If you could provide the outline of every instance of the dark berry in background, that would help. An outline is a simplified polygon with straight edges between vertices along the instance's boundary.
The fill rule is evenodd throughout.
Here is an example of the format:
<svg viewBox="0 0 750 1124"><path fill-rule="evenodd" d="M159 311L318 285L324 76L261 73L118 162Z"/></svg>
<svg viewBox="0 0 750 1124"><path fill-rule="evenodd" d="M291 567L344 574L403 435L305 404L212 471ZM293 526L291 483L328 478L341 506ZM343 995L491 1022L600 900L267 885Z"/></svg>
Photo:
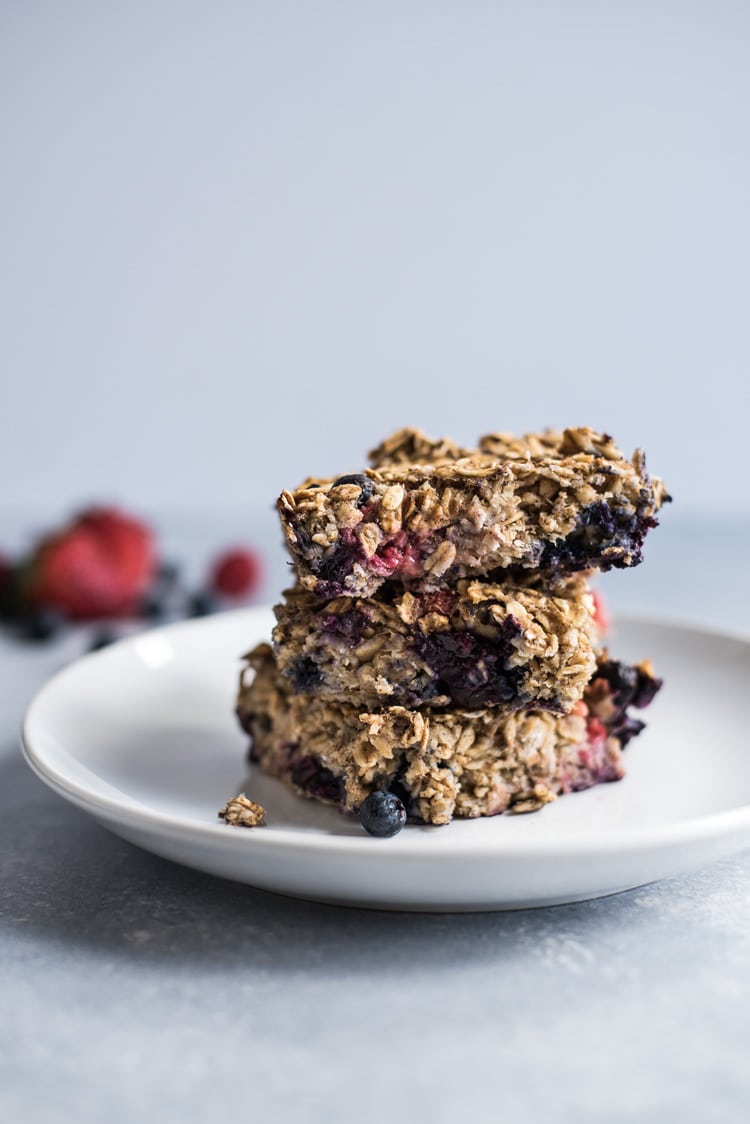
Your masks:
<svg viewBox="0 0 750 1124"><path fill-rule="evenodd" d="M98 651L108 646L118 639L118 635L114 630L104 628L96 631L92 636L88 651Z"/></svg>
<svg viewBox="0 0 750 1124"><path fill-rule="evenodd" d="M160 620L167 614L167 605L164 597L157 592L150 592L144 596L140 603L138 615L144 619L154 621Z"/></svg>
<svg viewBox="0 0 750 1124"><path fill-rule="evenodd" d="M170 588L176 585L179 581L181 574L181 568L179 564L172 560L160 562L157 569L156 576L156 580L161 586Z"/></svg>
<svg viewBox="0 0 750 1124"><path fill-rule="evenodd" d="M14 565L4 555L0 554L0 620L11 620L16 614L18 607L17 571Z"/></svg>
<svg viewBox="0 0 750 1124"><path fill-rule="evenodd" d="M189 596L186 607L188 617L200 617L207 616L215 612L218 606L215 598L208 591L199 591Z"/></svg>
<svg viewBox="0 0 750 1124"><path fill-rule="evenodd" d="M389 838L398 833L404 826L406 822L406 812L403 802L395 793L377 791L370 794L361 805L360 812L361 824L370 835L380 838Z"/></svg>
<svg viewBox="0 0 750 1124"><path fill-rule="evenodd" d="M55 638L62 630L65 624L64 616L55 609L50 607L39 607L28 613L23 622L23 633L27 639L43 642Z"/></svg>

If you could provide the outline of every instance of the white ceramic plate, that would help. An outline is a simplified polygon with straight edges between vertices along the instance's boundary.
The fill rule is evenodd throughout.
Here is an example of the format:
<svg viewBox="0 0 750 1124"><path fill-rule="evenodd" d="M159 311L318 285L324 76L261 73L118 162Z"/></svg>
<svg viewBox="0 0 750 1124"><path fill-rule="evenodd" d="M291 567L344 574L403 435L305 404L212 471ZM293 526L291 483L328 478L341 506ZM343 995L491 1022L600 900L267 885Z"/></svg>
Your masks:
<svg viewBox="0 0 750 1124"><path fill-rule="evenodd" d="M50 681L31 703L22 734L28 763L47 784L117 834L154 853L201 870L282 893L350 905L413 910L490 910L557 904L613 893L670 875L726 855L750 843L750 757L746 724L750 642L676 625L631 621L620 623L613 644L616 656L632 660L650 656L667 684L647 713L649 729L627 748L625 780L564 797L537 814L455 822L441 828L409 826L391 840L374 840L336 810L301 799L244 764L246 741L232 714L240 654L271 633L271 611L253 608L157 629L81 659ZM230 828L217 819L217 810L241 789L267 807L269 825L262 829Z"/></svg>

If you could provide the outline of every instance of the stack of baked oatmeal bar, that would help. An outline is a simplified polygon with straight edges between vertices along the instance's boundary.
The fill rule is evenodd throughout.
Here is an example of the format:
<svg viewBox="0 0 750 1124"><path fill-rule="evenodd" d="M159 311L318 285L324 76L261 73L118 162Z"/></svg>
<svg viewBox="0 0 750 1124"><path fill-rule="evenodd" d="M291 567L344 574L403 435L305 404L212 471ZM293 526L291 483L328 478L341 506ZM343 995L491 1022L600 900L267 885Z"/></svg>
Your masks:
<svg viewBox="0 0 750 1124"><path fill-rule="evenodd" d="M661 481L649 475L640 450L628 462L608 436L583 428L525 436L489 435L473 451L410 429L400 431L370 453L370 469L331 480L311 479L279 498L279 514L298 580L277 608L273 645L261 645L247 656L237 706L240 722L251 738L251 759L304 795L356 814L383 796L412 819L438 825L462 817L535 810L562 794L622 777L622 749L644 726L630 711L647 706L660 686L647 661L632 667L610 658L602 646L588 579L594 571L638 565L645 537L667 495Z"/></svg>

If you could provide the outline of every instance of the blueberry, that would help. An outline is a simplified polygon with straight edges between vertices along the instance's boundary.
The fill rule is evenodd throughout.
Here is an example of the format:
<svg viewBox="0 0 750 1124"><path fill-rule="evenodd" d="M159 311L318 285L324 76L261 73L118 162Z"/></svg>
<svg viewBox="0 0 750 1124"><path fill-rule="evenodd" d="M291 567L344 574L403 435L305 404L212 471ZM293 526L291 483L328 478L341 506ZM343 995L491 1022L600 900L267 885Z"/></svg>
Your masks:
<svg viewBox="0 0 750 1124"><path fill-rule="evenodd" d="M364 631L369 622L367 616L358 609L350 609L342 612L330 614L321 619L321 630L329 636L345 641L349 647L357 647L362 640Z"/></svg>
<svg viewBox="0 0 750 1124"><path fill-rule="evenodd" d="M632 666L616 660L606 660L599 663L594 677L606 679L610 687L614 703L624 711L629 706L643 708L649 705L662 685L662 681L650 675L640 667Z"/></svg>
<svg viewBox="0 0 750 1124"><path fill-rule="evenodd" d="M345 528L342 532L339 540L329 553L312 566L318 580L314 592L319 599L329 600L343 595L345 590L344 581L351 572L355 564L365 562L365 557L361 543L349 528Z"/></svg>
<svg viewBox="0 0 750 1124"><path fill-rule="evenodd" d="M60 632L64 625L64 617L56 609L49 607L40 607L30 612L23 623L24 634L28 639L36 641L47 641L52 639Z"/></svg>
<svg viewBox="0 0 750 1124"><path fill-rule="evenodd" d="M360 810L360 817L363 828L371 835L380 838L388 838L397 834L404 826L406 822L406 811L403 803L399 797L393 793L381 791L375 791L368 796L362 804Z"/></svg>
<svg viewBox="0 0 750 1124"><path fill-rule="evenodd" d="M474 709L489 705L514 703L517 707L522 696L524 673L522 666L513 667L511 661L515 651L513 641L523 631L515 618L509 615L492 641L472 632L439 631L423 634L416 632L413 641L415 649L428 666L434 678L432 683L426 683L428 694L445 694L458 706Z"/></svg>
<svg viewBox="0 0 750 1124"><path fill-rule="evenodd" d="M345 484L353 484L361 488L361 493L358 501L360 506L366 502L372 495L374 490L374 485L371 479L362 474L351 474L342 476L336 479L331 486L333 488Z"/></svg>
<svg viewBox="0 0 750 1124"><path fill-rule="evenodd" d="M642 491L643 501L632 511L600 500L580 511L575 528L564 538L545 542L539 561L540 568L552 571L580 571L595 565L601 570L640 565L644 540L648 531L658 525L657 520L646 514L648 507L648 494Z"/></svg>
<svg viewBox="0 0 750 1124"><path fill-rule="evenodd" d="M117 639L117 634L111 629L104 628L97 630L93 635L89 647L90 652L98 651L108 646Z"/></svg>
<svg viewBox="0 0 750 1124"><path fill-rule="evenodd" d="M289 772L292 783L312 797L339 805L342 797L342 783L340 779L321 763L319 759L311 755L308 755L295 759L290 763Z"/></svg>
<svg viewBox="0 0 750 1124"><path fill-rule="evenodd" d="M148 620L160 620L166 615L166 604L164 598L156 592L150 592L144 596L139 605L139 616Z"/></svg>
<svg viewBox="0 0 750 1124"><path fill-rule="evenodd" d="M3 558L0 556L0 620L11 621L18 617L20 606L19 581L19 571L10 566L3 567Z"/></svg>
<svg viewBox="0 0 750 1124"><path fill-rule="evenodd" d="M180 576L180 568L179 564L173 561L162 561L158 568L156 576L157 582L164 587L172 587L178 583Z"/></svg>
<svg viewBox="0 0 750 1124"><path fill-rule="evenodd" d="M217 606L216 600L206 591L198 591L190 596L187 603L187 615L191 617L203 617L211 614L216 610Z"/></svg>
<svg viewBox="0 0 750 1124"><path fill-rule="evenodd" d="M302 656L293 661L290 668L290 676L295 694L313 693L323 683L323 676L319 667L310 657Z"/></svg>

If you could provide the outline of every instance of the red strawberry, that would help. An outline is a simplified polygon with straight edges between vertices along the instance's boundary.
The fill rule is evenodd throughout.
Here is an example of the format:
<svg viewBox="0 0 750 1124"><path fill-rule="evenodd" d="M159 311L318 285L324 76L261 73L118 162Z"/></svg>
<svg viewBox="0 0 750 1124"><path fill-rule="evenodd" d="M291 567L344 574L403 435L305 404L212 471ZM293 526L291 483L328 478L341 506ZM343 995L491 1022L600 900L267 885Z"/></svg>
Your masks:
<svg viewBox="0 0 750 1124"><path fill-rule="evenodd" d="M24 598L30 605L54 607L72 618L83 619L125 615L134 610L153 576L155 561L151 535L141 523L112 509L90 509L79 516L71 527L42 541L25 568L23 584Z"/></svg>
<svg viewBox="0 0 750 1124"><path fill-rule="evenodd" d="M153 575L155 564L153 544L151 532L143 523L114 509L102 508L90 508L79 516L76 526L90 530L98 537L102 550L108 554L112 563L120 572L123 584L130 586L138 593L142 593Z"/></svg>
<svg viewBox="0 0 750 1124"><path fill-rule="evenodd" d="M249 596L257 587L261 578L261 564L257 555L248 548L234 548L223 553L216 559L212 567L210 583L213 591L220 595L232 598Z"/></svg>

